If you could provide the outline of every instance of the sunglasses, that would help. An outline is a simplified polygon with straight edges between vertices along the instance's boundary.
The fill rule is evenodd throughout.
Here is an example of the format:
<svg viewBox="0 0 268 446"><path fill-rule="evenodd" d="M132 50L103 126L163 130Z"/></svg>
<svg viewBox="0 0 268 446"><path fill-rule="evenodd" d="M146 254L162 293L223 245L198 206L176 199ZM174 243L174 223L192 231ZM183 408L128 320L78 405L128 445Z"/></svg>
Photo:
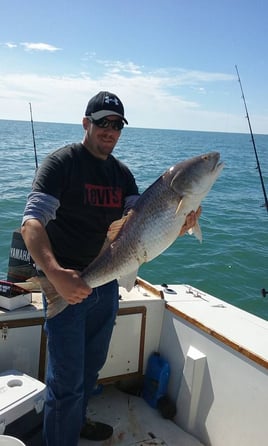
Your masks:
<svg viewBox="0 0 268 446"><path fill-rule="evenodd" d="M95 125L100 128L104 128L105 129L110 127L114 130L118 131L122 130L124 126L124 122L121 120L110 120L106 118L105 117L97 120L92 119L94 118L88 117L89 120Z"/></svg>

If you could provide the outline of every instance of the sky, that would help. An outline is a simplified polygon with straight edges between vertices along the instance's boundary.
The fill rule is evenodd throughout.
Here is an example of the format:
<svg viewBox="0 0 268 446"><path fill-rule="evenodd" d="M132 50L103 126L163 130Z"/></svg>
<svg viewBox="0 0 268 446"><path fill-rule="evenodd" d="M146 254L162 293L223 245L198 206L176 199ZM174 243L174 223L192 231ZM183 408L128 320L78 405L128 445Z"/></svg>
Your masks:
<svg viewBox="0 0 268 446"><path fill-rule="evenodd" d="M253 132L268 134L268 79L267 34L268 0L93 0L24 0L0 0L0 119L30 120L29 106L31 102L34 121L81 124L88 100L101 90L110 91L118 95L124 104L126 116L130 127L247 133L249 129L235 66L238 67Z"/></svg>

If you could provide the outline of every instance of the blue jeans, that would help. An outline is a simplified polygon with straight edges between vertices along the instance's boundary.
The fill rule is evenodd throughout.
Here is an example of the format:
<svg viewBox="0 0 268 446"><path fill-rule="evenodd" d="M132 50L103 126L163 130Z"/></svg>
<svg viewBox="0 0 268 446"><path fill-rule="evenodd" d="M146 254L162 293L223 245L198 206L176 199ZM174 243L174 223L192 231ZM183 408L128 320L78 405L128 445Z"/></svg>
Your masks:
<svg viewBox="0 0 268 446"><path fill-rule="evenodd" d="M46 320L45 327L48 339L47 395L44 413L44 420L43 437L45 446L77 446L81 428L85 421L86 409L89 398L96 383L99 370L104 366L118 308L119 295L117 280L104 285L94 289L92 294L80 304L70 305L63 311L55 317Z"/></svg>

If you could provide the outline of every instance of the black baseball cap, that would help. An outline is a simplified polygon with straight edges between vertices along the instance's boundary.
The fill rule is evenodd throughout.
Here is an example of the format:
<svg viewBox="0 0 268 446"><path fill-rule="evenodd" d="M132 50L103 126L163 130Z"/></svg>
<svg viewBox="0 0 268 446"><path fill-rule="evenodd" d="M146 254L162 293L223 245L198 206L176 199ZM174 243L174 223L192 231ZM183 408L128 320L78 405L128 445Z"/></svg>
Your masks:
<svg viewBox="0 0 268 446"><path fill-rule="evenodd" d="M95 120L98 120L107 116L112 115L118 115L123 119L126 124L128 124L128 122L124 116L124 108L122 103L120 99L115 94L105 91L101 91L89 100L85 113L85 117L91 117Z"/></svg>

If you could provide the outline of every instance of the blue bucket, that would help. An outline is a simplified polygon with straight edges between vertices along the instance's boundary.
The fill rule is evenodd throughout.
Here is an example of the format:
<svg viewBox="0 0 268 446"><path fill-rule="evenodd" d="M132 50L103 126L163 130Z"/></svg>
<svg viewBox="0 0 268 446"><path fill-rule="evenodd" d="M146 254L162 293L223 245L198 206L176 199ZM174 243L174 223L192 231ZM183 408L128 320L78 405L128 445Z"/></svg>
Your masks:
<svg viewBox="0 0 268 446"><path fill-rule="evenodd" d="M167 391L170 373L170 369L169 364L158 352L155 352L150 355L148 362L145 376L144 380L143 391L143 397L151 407L156 408L159 399L167 394Z"/></svg>

